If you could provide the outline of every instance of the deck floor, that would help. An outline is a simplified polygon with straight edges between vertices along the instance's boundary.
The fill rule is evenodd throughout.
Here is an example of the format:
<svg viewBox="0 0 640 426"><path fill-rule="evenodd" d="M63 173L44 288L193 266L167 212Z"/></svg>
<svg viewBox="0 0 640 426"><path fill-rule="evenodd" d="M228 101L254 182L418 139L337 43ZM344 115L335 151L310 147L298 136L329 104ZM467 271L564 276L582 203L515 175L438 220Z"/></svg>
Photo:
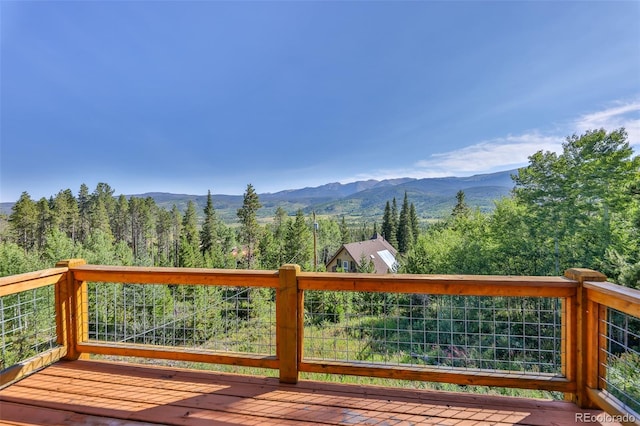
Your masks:
<svg viewBox="0 0 640 426"><path fill-rule="evenodd" d="M568 402L539 400L365 386L302 381L296 385L280 384L277 379L151 366L95 361L73 361L56 363L0 391L0 423L12 425L107 425L111 426L170 425L326 425L546 425L575 425L575 413L586 412L596 415L599 411L585 411Z"/></svg>

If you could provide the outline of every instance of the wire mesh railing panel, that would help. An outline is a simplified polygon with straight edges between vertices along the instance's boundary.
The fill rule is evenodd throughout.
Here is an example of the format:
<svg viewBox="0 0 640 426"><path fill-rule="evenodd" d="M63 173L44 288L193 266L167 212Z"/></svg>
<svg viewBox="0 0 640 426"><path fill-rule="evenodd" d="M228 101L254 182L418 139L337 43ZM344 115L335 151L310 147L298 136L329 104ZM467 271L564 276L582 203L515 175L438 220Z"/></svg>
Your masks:
<svg viewBox="0 0 640 426"><path fill-rule="evenodd" d="M1 335L0 348L0 370L2 370L48 350L57 347L55 304L55 285L46 286L0 297L0 331Z"/></svg>
<svg viewBox="0 0 640 426"><path fill-rule="evenodd" d="M438 366L443 368L486 369L524 373L562 375L563 349L560 299L553 298L465 296L351 292L305 291L304 360L323 360L372 363L413 367L422 366Z"/></svg>
<svg viewBox="0 0 640 426"><path fill-rule="evenodd" d="M604 340L607 344L601 345L600 350L604 352L604 362L600 369L600 380L605 384L604 388L626 406L636 412L640 414L640 318L628 315L614 309L608 308L607 318L602 320L604 327L599 327L606 332L600 334L600 341Z"/></svg>
<svg viewBox="0 0 640 426"><path fill-rule="evenodd" d="M90 341L143 344L229 352L238 352L271 356L276 355L275 290L263 288L149 284L88 283L88 336Z"/></svg>

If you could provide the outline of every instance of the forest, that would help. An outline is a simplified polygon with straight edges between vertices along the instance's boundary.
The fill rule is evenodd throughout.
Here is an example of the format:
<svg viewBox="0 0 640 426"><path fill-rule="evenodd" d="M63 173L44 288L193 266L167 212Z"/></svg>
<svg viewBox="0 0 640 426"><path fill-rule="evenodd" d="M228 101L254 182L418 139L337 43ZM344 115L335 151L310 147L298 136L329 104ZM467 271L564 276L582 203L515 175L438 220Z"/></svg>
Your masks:
<svg viewBox="0 0 640 426"><path fill-rule="evenodd" d="M152 198L116 197L110 185L100 182L92 193L82 184L76 197L69 188L47 199L34 200L24 191L10 215L0 220L0 277L46 268L65 258L83 258L91 264L262 269L278 269L282 264L297 263L304 270L324 270L324 265L342 244L371 238L374 233L382 234L398 251L399 273L431 274L562 275L565 268L588 267L605 273L610 281L640 289L640 157L635 156L623 128L615 131L596 130L568 137L560 154L539 151L529 157L529 164L513 176L515 188L511 196L496 201L492 212L483 212L466 204L464 191L457 192L455 208L435 224L421 225L414 205L405 192L404 200L387 200L379 225L348 225L343 217L305 216L300 209L292 215L279 207L271 221L262 225L255 214L262 206L253 186L248 184L235 223L225 223L218 217L210 191L202 216L191 201L184 212L159 208ZM305 293L305 356L398 364L425 365L561 373L560 300L552 298L447 296L309 291ZM104 341L138 343L274 354L274 292L266 289L156 285L142 286L114 283L89 283L89 339ZM3 324L9 332L3 341L0 369L36 353L55 340L50 288L39 289L23 302L19 294L0 298ZM640 337L633 333L640 325L638 319L624 316L614 320L618 332L610 334L625 344L612 343L609 389L635 409L640 409L639 365ZM372 268L363 261L360 272L371 272ZM52 330L42 339L37 330ZM26 333L28 323L38 327ZM314 231L317 262L314 257Z"/></svg>
<svg viewBox="0 0 640 426"><path fill-rule="evenodd" d="M193 202L183 211L158 207L152 198L117 196L108 183L99 183L92 192L83 183L75 196L71 189L65 189L50 197L34 200L24 191L9 215L0 217L0 277L51 266L60 259L78 257L97 264L231 268L274 269L285 263L297 263L305 270L322 269L341 244L370 238L377 231L398 249L401 273L434 273L528 275L561 275L565 269L573 267L593 268L607 275L611 281L630 287L640 287L640 157L635 156L624 128L609 132L601 129L567 137L561 153L539 151L529 157L529 164L513 176L515 188L511 196L496 200L493 211L484 213L467 205L463 191L458 192L451 214L434 223L419 225L414 205L407 198L388 200L379 224L346 224L344 217L317 216L316 266L313 251L314 218L299 211L290 213L279 207L268 224L260 224L255 217L261 203L253 185L247 185L242 207L238 210L236 223L225 223L218 217L210 191L203 214L199 215Z"/></svg>

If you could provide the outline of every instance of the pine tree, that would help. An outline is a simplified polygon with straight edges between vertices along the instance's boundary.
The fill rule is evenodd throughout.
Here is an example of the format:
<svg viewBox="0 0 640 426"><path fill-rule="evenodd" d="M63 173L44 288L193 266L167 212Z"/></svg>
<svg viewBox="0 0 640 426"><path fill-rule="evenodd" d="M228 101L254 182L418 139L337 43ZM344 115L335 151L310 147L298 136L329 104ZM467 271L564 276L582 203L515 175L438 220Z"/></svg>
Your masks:
<svg viewBox="0 0 640 426"><path fill-rule="evenodd" d="M52 226L60 230L61 231L74 242L78 240L77 235L77 231L79 227L79 217L78 204L70 188L63 191L60 191L53 200L52 213Z"/></svg>
<svg viewBox="0 0 640 426"><path fill-rule="evenodd" d="M413 237L410 220L410 209L408 199L408 195L406 191L405 192L403 203L400 213L398 224L397 234L398 246L398 252L404 253L408 250L411 245Z"/></svg>
<svg viewBox="0 0 640 426"><path fill-rule="evenodd" d="M382 235L392 246L397 247L396 231L394 227L393 218L390 203L391 202L387 201L385 206L383 219L382 226Z"/></svg>
<svg viewBox="0 0 640 426"><path fill-rule="evenodd" d="M392 200L391 213L391 221L392 233L389 241L394 247L398 248L398 223L399 223L397 203L395 196Z"/></svg>
<svg viewBox="0 0 640 426"><path fill-rule="evenodd" d="M419 234L419 221L414 203L411 203L410 207L409 218L412 236L412 244L416 242L418 238Z"/></svg>
<svg viewBox="0 0 640 426"><path fill-rule="evenodd" d="M223 247L220 243L220 229L221 225L217 217L216 212L214 207L210 190L208 190L207 201L204 211L204 219L200 233L200 248L206 267L225 267Z"/></svg>
<svg viewBox="0 0 640 426"><path fill-rule="evenodd" d="M113 232L116 242L125 241L131 241L130 237L131 221L129 209L129 202L124 195L119 195L114 211L114 216L112 219Z"/></svg>
<svg viewBox="0 0 640 426"><path fill-rule="evenodd" d="M165 209L158 209L158 214L156 222L157 252L157 257L156 264L159 266L169 266L173 264L170 262L172 249L171 236L172 218L170 212Z"/></svg>
<svg viewBox="0 0 640 426"><path fill-rule="evenodd" d="M183 267L200 267L202 263L201 261L199 246L199 239L197 227L197 217L195 204L191 199L188 203L182 222L182 232L180 240L179 261L179 265Z"/></svg>
<svg viewBox="0 0 640 426"><path fill-rule="evenodd" d="M89 218L90 214L90 196L88 187L86 184L82 183L79 190L77 199L79 216L79 222L78 237L79 241L84 241L87 237L89 233L90 227L90 222Z"/></svg>
<svg viewBox="0 0 640 426"><path fill-rule="evenodd" d="M216 232L216 224L217 220L215 211L212 200L211 191L209 190L208 192L206 205L204 209L204 218L200 234L200 248L203 255L211 252L212 248L216 242L217 237Z"/></svg>
<svg viewBox="0 0 640 426"><path fill-rule="evenodd" d="M273 222L262 234L259 244L260 258L260 264L263 269L278 269L282 264L286 263L284 248L287 230L287 213L280 205L276 210Z"/></svg>
<svg viewBox="0 0 640 426"><path fill-rule="evenodd" d="M33 248L36 242L37 224L37 212L36 205L27 192L23 192L18 200L12 208L12 212L9 218L9 222L17 243L21 247L25 250L25 253Z"/></svg>
<svg viewBox="0 0 640 426"><path fill-rule="evenodd" d="M339 228L340 228L341 238L341 240L342 244L346 244L350 242L351 241L350 234L348 227L346 223L345 218L346 217L342 216Z"/></svg>
<svg viewBox="0 0 640 426"><path fill-rule="evenodd" d="M174 204L170 213L171 221L171 246L172 246L170 259L170 263L174 266L179 266L180 264L179 257L180 259L179 252L180 244L182 232L182 217L176 205Z"/></svg>
<svg viewBox="0 0 640 426"><path fill-rule="evenodd" d="M246 244L247 252L247 268L250 270L253 264L254 248L258 241L258 237L260 233L260 227L257 221L257 210L262 207L259 198L252 185L248 184L247 189L244 195L242 208L238 209L237 214L240 221L240 239L242 243Z"/></svg>
<svg viewBox="0 0 640 426"><path fill-rule="evenodd" d="M459 190L456 195L456 204L452 211L452 217L456 218L463 217L468 217L470 213L470 209L465 200L465 194L463 190Z"/></svg>
<svg viewBox="0 0 640 426"><path fill-rule="evenodd" d="M288 222L286 237L284 247L284 258L286 263L298 263L306 270L310 270L313 256L313 236L305 220L302 210L298 210L295 219Z"/></svg>
<svg viewBox="0 0 640 426"><path fill-rule="evenodd" d="M46 198L42 197L38 202L36 206L37 212L37 217L36 244L38 249L42 249L46 241L46 237L52 227L51 223L52 215L48 200Z"/></svg>

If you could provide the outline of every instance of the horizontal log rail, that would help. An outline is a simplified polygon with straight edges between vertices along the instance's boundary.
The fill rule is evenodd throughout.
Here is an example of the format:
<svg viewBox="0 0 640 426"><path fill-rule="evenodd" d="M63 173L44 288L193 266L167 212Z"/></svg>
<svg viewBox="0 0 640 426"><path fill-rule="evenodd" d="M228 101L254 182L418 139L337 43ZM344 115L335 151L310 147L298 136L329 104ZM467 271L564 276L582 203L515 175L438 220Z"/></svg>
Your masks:
<svg viewBox="0 0 640 426"><path fill-rule="evenodd" d="M481 296L560 297L575 297L578 283L573 280L563 277L515 276L451 275L375 275L363 273L342 274L330 273L315 273L303 272L298 275L298 286L302 290L348 291L417 294Z"/></svg>
<svg viewBox="0 0 640 426"><path fill-rule="evenodd" d="M76 359L91 353L237 365L279 369L281 382L296 383L300 372L343 374L388 378L434 381L466 385L481 385L537 389L565 392L581 407L596 406L617 414L627 413L625 406L614 401L602 383L604 342L601 322L608 308L614 309L636 318L640 317L640 292L605 282L607 278L596 272L582 269L567 270L564 277L536 277L457 275L346 274L301 272L297 265L285 265L277 271L257 271L181 268L159 268L86 265L83 260L76 259L61 262L54 268L0 279L0 296L7 296L48 285L55 285L57 331L59 347L30 361L3 371L0 385L4 385L49 362L54 362L61 357ZM461 368L443 366L387 365L371 362L305 359L303 350L305 339L305 292L348 292L496 297L557 298L561 303L562 349L562 374L555 374ZM86 326L88 322L87 282L145 285L156 284L263 288L275 290L276 356L119 342L115 343L89 340Z"/></svg>
<svg viewBox="0 0 640 426"><path fill-rule="evenodd" d="M234 285L250 287L278 288L278 271L216 269L161 267L130 267L95 265L80 265L73 267L74 280L81 281L110 282L144 284L206 285Z"/></svg>
<svg viewBox="0 0 640 426"><path fill-rule="evenodd" d="M65 267L58 267L44 270L5 277L0 277L0 297L34 289L49 285L56 284L62 279L66 278L65 275L69 269Z"/></svg>

